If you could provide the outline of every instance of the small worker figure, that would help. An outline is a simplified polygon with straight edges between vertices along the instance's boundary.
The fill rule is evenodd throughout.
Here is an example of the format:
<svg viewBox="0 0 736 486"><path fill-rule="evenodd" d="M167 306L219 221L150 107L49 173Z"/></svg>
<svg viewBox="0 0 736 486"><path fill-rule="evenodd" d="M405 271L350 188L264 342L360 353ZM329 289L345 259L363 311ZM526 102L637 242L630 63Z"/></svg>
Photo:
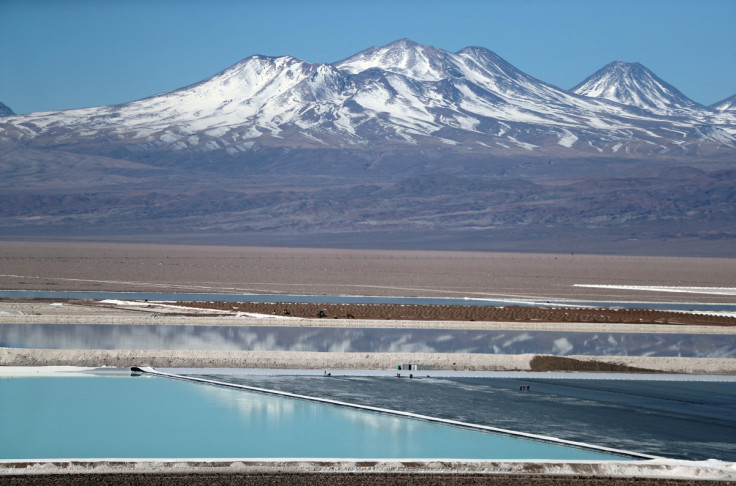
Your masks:
<svg viewBox="0 0 736 486"><path fill-rule="evenodd" d="M409 378L410 377L411 380L413 378L413 374L410 374Z"/></svg>

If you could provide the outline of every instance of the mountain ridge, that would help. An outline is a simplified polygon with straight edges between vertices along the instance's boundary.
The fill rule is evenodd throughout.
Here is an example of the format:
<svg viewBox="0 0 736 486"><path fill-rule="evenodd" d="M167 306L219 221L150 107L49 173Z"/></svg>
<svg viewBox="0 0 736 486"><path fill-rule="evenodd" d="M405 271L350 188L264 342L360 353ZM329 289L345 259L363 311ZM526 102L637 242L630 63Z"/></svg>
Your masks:
<svg viewBox="0 0 736 486"><path fill-rule="evenodd" d="M722 112L725 111L732 111L736 112L736 94L733 95L711 105L708 107L714 110Z"/></svg>
<svg viewBox="0 0 736 486"><path fill-rule="evenodd" d="M709 254L727 254L736 239L736 186L732 182L736 149L736 112L680 102L669 111L629 105L567 91L528 75L485 47L467 47L454 53L405 40L367 49L335 63L309 63L290 56L250 56L206 79L183 88L118 105L12 116L0 118L0 225L3 235L95 235L113 238L190 238L232 243L383 247L387 245L443 249L526 249L530 251L635 247L660 249L665 241L693 240L714 249ZM642 85L641 96L663 96L645 88L665 83ZM643 68L637 70L645 81L653 79Z"/></svg>
<svg viewBox="0 0 736 486"><path fill-rule="evenodd" d="M578 140L593 139L576 145L574 151L616 153L620 150L650 155L662 151L687 153L693 142L736 148L736 117L725 111L717 112L696 104L641 66L636 69L658 88L678 98L673 110L662 108L662 98L657 90L639 92L642 96L610 101L602 91L592 98L590 89L564 90L527 75L488 49L470 46L453 53L403 39L384 46L369 48L339 62L311 64L290 56L251 56L203 81L177 90L118 105L24 115L0 125L0 137L33 141L64 129L81 130L82 136L105 137L130 143L133 151L162 150L226 151L232 155L250 150L255 146L284 146L286 138L292 146L319 148L363 147L391 140L393 144L471 145L475 151L502 152L548 150L554 138L558 149L570 149ZM680 138L672 140L672 124L686 130ZM630 74L624 78L626 94L633 91ZM682 125L682 116L685 109L692 122Z"/></svg>
<svg viewBox="0 0 736 486"><path fill-rule="evenodd" d="M4 103L0 102L0 117L4 117L11 116L15 115L15 114L11 108L4 104Z"/></svg>

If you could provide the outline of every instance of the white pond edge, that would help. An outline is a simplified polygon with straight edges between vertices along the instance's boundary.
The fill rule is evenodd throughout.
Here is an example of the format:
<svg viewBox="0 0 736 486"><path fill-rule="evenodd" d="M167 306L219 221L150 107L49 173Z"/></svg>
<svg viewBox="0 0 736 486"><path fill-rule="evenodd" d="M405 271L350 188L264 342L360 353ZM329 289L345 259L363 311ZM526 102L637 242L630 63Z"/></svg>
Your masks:
<svg viewBox="0 0 736 486"><path fill-rule="evenodd" d="M640 461L535 461L513 460L403 459L383 459L285 458L243 458L139 459L107 459L0 460L0 476L40 475L45 474L96 474L135 473L175 474L294 473L417 473L444 474L536 475L658 478L736 481L736 463L712 460L702 461L689 461L664 459Z"/></svg>

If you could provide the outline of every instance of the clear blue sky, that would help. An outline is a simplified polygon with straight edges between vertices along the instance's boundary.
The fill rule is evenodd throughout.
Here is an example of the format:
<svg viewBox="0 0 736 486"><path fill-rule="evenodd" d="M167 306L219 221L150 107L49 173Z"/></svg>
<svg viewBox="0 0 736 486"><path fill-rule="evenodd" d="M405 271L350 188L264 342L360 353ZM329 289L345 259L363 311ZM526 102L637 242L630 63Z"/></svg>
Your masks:
<svg viewBox="0 0 736 486"><path fill-rule="evenodd" d="M0 0L0 100L18 113L95 106L125 102L186 86L204 79L253 54L290 55L311 62L335 62L374 45L382 45L404 37L454 52L470 44L490 48L521 70L567 90L612 60L640 62L693 100L708 105L736 93L736 0L445 0L441 1L359 0L325 1L315 0L209 0Z"/></svg>

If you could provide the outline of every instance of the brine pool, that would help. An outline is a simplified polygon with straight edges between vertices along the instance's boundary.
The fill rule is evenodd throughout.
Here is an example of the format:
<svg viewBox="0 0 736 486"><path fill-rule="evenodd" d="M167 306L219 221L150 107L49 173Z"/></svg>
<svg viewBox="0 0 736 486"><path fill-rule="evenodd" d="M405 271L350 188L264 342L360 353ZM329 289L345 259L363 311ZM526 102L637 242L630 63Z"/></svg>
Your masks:
<svg viewBox="0 0 736 486"><path fill-rule="evenodd" d="M263 326L245 326L110 324L28 324L0 324L0 347L52 349L154 349L177 350L266 350L270 351L456 353L583 355L678 356L687 357L736 358L736 334L703 334L545 331L521 330L499 330L354 328Z"/></svg>
<svg viewBox="0 0 736 486"><path fill-rule="evenodd" d="M0 459L124 458L393 458L603 460L626 460L630 458L610 453L520 438L392 415L242 390L152 376L134 376L121 372L87 373L0 377Z"/></svg>

